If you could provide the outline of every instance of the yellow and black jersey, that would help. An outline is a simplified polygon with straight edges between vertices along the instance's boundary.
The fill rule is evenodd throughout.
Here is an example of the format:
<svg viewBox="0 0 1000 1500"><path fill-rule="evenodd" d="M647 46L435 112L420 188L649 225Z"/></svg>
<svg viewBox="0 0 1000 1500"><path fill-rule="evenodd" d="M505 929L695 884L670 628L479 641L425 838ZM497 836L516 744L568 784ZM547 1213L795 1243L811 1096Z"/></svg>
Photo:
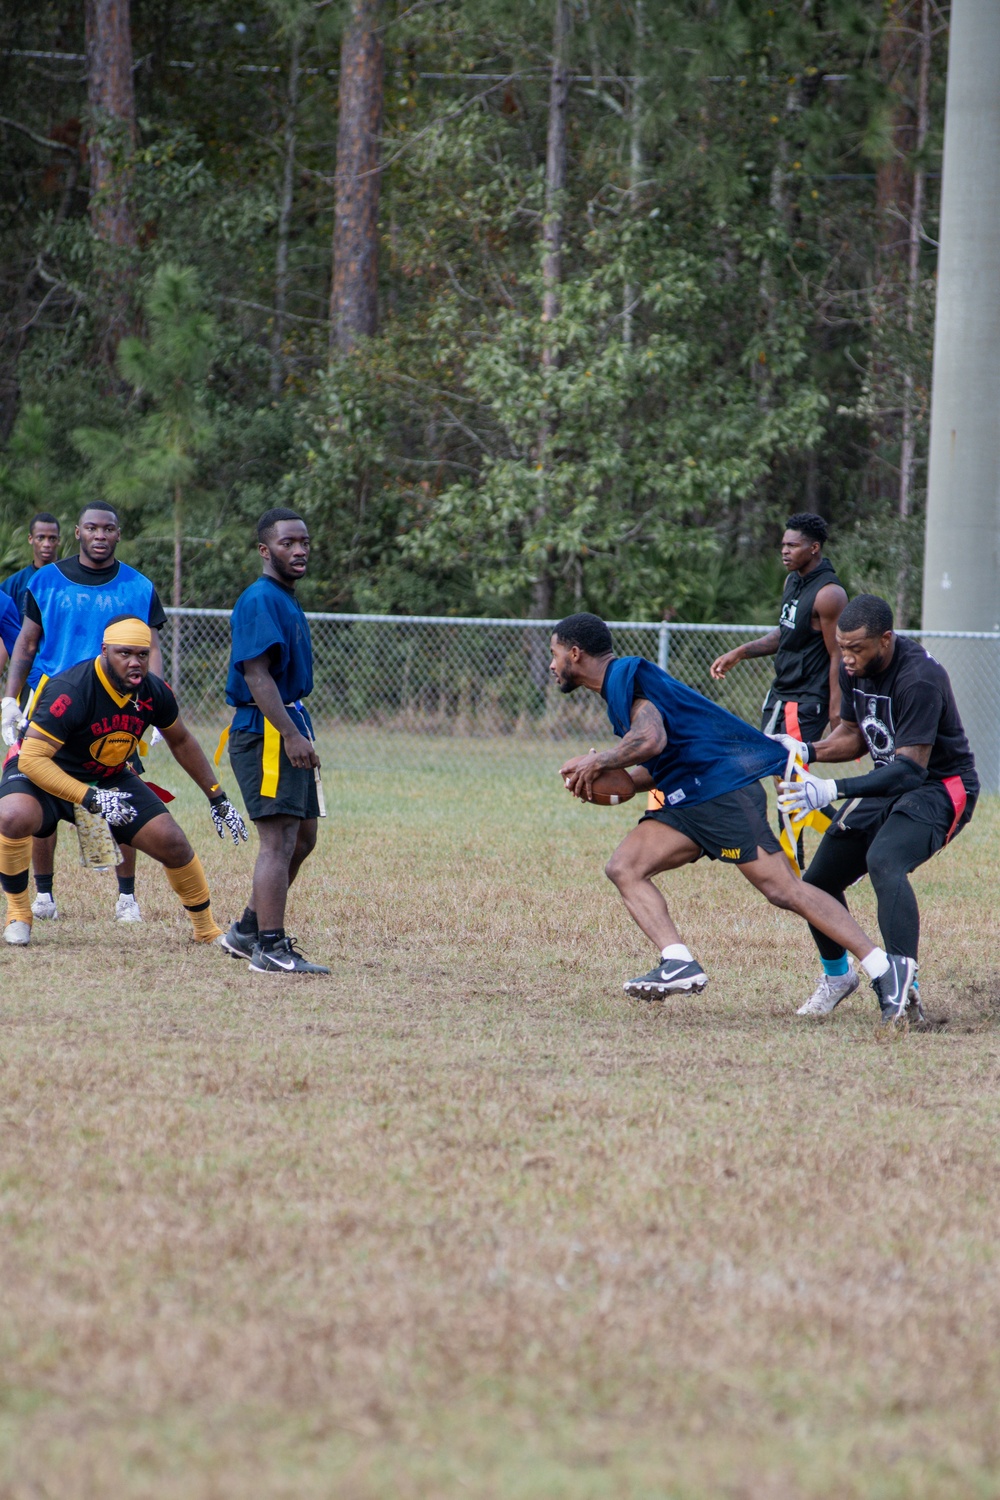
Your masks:
<svg viewBox="0 0 1000 1500"><path fill-rule="evenodd" d="M179 718L178 702L164 680L149 674L134 692L118 693L107 676L100 658L82 662L42 683L29 719L30 726L60 747L54 758L56 766L82 781L97 781L120 774L149 727L167 729Z"/></svg>

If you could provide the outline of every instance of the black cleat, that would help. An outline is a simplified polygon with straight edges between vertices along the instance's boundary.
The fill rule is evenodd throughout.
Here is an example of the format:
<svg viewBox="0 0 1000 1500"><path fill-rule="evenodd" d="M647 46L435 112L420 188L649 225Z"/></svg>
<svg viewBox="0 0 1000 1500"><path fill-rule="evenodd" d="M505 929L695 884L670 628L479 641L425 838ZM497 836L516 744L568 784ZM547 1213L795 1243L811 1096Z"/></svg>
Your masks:
<svg viewBox="0 0 1000 1500"><path fill-rule="evenodd" d="M888 955L889 969L879 978L871 981L880 1005L882 1025L895 1024L907 1018L907 1012L910 1007L915 1007L916 1017L922 1018L918 997L914 996L912 987L917 973L918 966L915 960L901 955Z"/></svg>
<svg viewBox="0 0 1000 1500"><path fill-rule="evenodd" d="M230 927L219 940L219 945L232 956L239 959L251 960L258 941L257 934L246 934L240 931L237 922L233 922Z"/></svg>
<svg viewBox="0 0 1000 1500"><path fill-rule="evenodd" d="M268 948L263 948L259 941L255 944L249 967L252 972L263 973L293 973L319 975L328 975L331 969L310 962L294 947L293 938L286 936Z"/></svg>
<svg viewBox="0 0 1000 1500"><path fill-rule="evenodd" d="M689 993L700 994L706 987L708 979L697 962L671 959L661 961L658 966L647 974L624 984L624 993L632 998L647 1000L658 1000L675 993Z"/></svg>

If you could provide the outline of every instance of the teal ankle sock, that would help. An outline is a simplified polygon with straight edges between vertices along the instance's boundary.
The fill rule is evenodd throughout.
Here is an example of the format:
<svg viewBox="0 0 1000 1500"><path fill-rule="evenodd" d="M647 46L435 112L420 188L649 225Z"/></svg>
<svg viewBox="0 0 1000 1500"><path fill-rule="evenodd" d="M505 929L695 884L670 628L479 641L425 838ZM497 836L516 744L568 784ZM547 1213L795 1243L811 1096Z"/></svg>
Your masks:
<svg viewBox="0 0 1000 1500"><path fill-rule="evenodd" d="M840 957L831 960L821 959L824 972L827 976L834 977L848 975L850 967L846 950Z"/></svg>

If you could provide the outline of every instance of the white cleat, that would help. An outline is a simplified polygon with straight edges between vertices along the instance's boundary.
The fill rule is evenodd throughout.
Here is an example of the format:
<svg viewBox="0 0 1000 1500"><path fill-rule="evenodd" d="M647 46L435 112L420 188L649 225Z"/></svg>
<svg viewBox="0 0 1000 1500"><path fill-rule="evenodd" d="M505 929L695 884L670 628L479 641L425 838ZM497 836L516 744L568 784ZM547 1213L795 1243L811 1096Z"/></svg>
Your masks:
<svg viewBox="0 0 1000 1500"><path fill-rule="evenodd" d="M134 895L120 894L117 899L115 910L115 920L124 923L139 923L143 920L139 906Z"/></svg>
<svg viewBox="0 0 1000 1500"><path fill-rule="evenodd" d="M38 894L32 904L31 909L34 917L39 920L57 920L59 915L58 909L52 894L47 892Z"/></svg>
<svg viewBox="0 0 1000 1500"><path fill-rule="evenodd" d="M31 924L21 920L14 920L7 924L3 936L6 943L13 946L29 946L31 935Z"/></svg>
<svg viewBox="0 0 1000 1500"><path fill-rule="evenodd" d="M857 972L852 969L845 975L831 976L824 973L812 995L797 1010L797 1015L814 1016L823 1016L831 1013L841 1001L856 991L860 984L860 978Z"/></svg>

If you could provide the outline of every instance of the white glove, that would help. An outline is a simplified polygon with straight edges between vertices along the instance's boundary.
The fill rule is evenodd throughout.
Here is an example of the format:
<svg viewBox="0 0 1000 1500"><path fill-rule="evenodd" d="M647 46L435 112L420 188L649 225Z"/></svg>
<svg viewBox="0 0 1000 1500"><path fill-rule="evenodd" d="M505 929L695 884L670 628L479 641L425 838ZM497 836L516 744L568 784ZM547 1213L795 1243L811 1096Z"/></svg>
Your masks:
<svg viewBox="0 0 1000 1500"><path fill-rule="evenodd" d="M788 734L779 733L777 734L768 734L767 737L778 743L780 743L787 753L794 754L803 760L803 764L807 763L807 747L803 742Z"/></svg>
<svg viewBox="0 0 1000 1500"><path fill-rule="evenodd" d="M807 771L801 771L795 781L783 781L779 784L778 807L782 813L792 816L799 816L827 806L837 798L836 780L820 778Z"/></svg>
<svg viewBox="0 0 1000 1500"><path fill-rule="evenodd" d="M154 727L150 736L148 743L150 751L164 738L158 728Z"/></svg>
<svg viewBox="0 0 1000 1500"><path fill-rule="evenodd" d="M18 730L21 718L21 712L16 698L7 696L2 698L2 739L9 746L13 746L18 738Z"/></svg>
<svg viewBox="0 0 1000 1500"><path fill-rule="evenodd" d="M99 788L91 787L83 799L83 805L88 812L100 814L113 827L126 825L136 817L138 810L132 801L131 794L116 788Z"/></svg>

